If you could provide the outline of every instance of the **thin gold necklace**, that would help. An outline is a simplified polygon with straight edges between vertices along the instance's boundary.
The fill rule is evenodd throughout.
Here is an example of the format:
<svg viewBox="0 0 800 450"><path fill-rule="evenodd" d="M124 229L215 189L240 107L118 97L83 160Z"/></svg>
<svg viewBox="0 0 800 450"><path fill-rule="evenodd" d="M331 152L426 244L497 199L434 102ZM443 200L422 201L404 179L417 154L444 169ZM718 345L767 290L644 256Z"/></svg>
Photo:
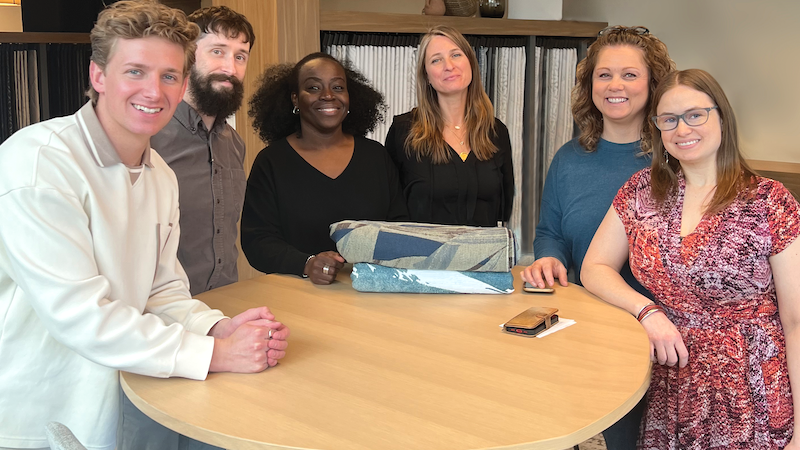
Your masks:
<svg viewBox="0 0 800 450"><path fill-rule="evenodd" d="M469 149L464 150L465 144L465 140L464 138L467 133L463 133L459 136L455 131L450 131L457 139L461 147L461 151L457 151L457 153L462 160L462 161L466 161L470 151ZM451 127L455 130L460 130L462 125L446 125Z"/></svg>

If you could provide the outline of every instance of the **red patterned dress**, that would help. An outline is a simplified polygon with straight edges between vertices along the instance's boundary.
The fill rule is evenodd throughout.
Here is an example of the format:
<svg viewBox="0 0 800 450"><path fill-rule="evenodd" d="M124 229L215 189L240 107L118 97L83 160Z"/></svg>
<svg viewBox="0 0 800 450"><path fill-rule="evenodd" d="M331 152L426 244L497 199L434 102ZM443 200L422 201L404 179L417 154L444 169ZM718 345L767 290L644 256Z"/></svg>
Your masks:
<svg viewBox="0 0 800 450"><path fill-rule="evenodd" d="M685 183L682 177L674 205L667 214L659 213L650 195L650 168L636 173L619 191L613 205L625 228L629 243L630 264L634 275L651 292L680 332L689 353L689 364L683 369L655 364L648 396L648 406L639 440L639 449L781 449L791 440L793 427L792 394L790 390L783 332L777 309L778 305L769 258L785 249L800 233L800 214L797 202L780 182L759 177L757 190L749 198L743 193L723 211L711 217L705 216L690 235L681 239L680 232Z"/></svg>

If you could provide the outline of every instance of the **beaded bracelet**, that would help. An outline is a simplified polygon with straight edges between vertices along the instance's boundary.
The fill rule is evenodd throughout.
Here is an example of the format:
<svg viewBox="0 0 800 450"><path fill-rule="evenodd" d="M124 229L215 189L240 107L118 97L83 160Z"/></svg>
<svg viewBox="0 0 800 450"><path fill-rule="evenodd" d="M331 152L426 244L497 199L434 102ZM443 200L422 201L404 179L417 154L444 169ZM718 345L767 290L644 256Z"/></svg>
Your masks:
<svg viewBox="0 0 800 450"><path fill-rule="evenodd" d="M650 315L658 312L665 313L665 311L662 306L653 304L649 305L642 309L637 317L637 319L640 323Z"/></svg>

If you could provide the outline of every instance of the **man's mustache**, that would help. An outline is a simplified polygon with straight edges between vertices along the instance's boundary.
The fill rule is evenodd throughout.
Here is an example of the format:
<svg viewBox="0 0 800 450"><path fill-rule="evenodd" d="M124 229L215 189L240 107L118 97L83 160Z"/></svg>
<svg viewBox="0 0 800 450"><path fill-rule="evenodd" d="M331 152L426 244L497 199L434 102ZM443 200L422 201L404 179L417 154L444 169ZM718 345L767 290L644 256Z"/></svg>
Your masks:
<svg viewBox="0 0 800 450"><path fill-rule="evenodd" d="M228 81L234 85L241 84L240 80L234 76L230 76L223 74L216 73L218 74L211 74L206 77L209 82L216 81Z"/></svg>

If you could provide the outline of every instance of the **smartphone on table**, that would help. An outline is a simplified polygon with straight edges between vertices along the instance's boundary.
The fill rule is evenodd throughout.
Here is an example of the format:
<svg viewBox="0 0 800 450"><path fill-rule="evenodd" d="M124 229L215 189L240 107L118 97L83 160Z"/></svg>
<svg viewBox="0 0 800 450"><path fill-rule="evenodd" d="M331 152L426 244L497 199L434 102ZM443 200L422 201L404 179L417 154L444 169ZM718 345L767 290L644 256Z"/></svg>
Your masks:
<svg viewBox="0 0 800 450"><path fill-rule="evenodd" d="M523 282L523 290L524 292L533 293L552 293L554 292L554 288L550 287L540 288L527 282Z"/></svg>
<svg viewBox="0 0 800 450"><path fill-rule="evenodd" d="M532 337L551 327L558 322L559 316L557 315L558 309L549 307L531 307L514 317L504 324L504 332Z"/></svg>

